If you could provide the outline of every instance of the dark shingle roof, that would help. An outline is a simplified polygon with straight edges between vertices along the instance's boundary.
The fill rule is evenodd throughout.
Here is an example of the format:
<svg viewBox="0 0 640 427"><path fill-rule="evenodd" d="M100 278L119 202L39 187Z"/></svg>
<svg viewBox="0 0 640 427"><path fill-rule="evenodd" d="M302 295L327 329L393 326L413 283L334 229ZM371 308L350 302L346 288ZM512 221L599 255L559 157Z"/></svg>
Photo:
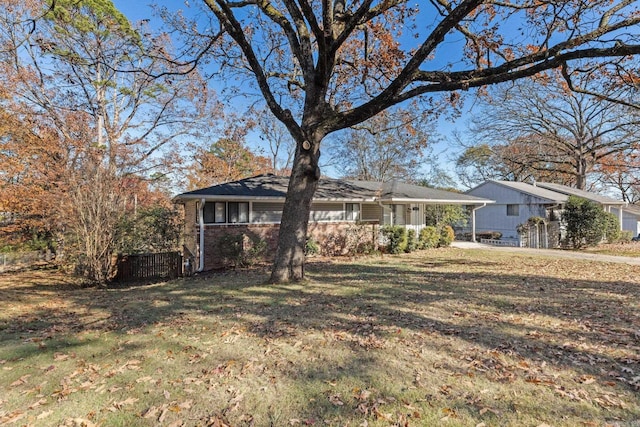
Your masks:
<svg viewBox="0 0 640 427"><path fill-rule="evenodd" d="M491 203L492 201L460 193L451 192L397 182L384 183L368 181L352 181L323 178L319 181L313 200L340 200L398 202L405 202L412 201L417 202L474 204ZM266 174L183 193L175 197L176 201L201 198L220 199L240 198L269 199L285 199L287 190L289 177L284 177Z"/></svg>
<svg viewBox="0 0 640 427"><path fill-rule="evenodd" d="M206 197L219 197L268 198L285 199L289 181L289 177L278 176L270 174L265 174L217 185L184 193L175 197L179 200L184 199ZM321 178L313 199L329 200L338 199L360 200L373 199L371 193L366 189L345 181L326 178Z"/></svg>

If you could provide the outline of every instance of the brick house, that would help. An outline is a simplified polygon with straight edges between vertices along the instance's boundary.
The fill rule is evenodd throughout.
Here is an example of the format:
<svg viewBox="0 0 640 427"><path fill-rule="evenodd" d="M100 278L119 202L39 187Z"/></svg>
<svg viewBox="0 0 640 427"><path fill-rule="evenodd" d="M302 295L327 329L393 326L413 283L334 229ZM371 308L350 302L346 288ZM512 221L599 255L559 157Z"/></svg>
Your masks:
<svg viewBox="0 0 640 427"><path fill-rule="evenodd" d="M183 193L175 197L174 202L184 205L185 217L184 242L185 256L193 260L195 271L208 270L222 266L221 255L226 236L243 236L242 247L249 247L257 241L266 242L266 254L274 255L289 178L266 174ZM364 181L351 181L323 178L319 182L313 201L310 214L309 235L324 248L331 247L331 253L340 253L339 243L350 228L360 226L361 236L375 242L380 225L401 225L419 231L425 224L424 210L426 205L460 205L469 207L471 213L471 229L474 230L475 211L493 201L478 197L397 182L384 183Z"/></svg>

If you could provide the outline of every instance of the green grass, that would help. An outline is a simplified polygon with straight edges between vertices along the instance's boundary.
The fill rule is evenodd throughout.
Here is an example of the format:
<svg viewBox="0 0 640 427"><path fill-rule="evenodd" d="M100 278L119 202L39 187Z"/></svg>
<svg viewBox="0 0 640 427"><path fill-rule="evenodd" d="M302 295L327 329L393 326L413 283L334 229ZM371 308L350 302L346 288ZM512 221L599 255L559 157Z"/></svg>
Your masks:
<svg viewBox="0 0 640 427"><path fill-rule="evenodd" d="M433 425L462 426L575 426L632 425L640 420L640 268L632 266L443 248L406 255L330 261L315 260L307 266L308 282L291 285L264 285L268 273L256 270L211 274L158 284L102 290L81 288L71 280L45 271L0 277L0 424L44 426L56 425L149 426L162 425L299 426L312 425L351 426Z"/></svg>

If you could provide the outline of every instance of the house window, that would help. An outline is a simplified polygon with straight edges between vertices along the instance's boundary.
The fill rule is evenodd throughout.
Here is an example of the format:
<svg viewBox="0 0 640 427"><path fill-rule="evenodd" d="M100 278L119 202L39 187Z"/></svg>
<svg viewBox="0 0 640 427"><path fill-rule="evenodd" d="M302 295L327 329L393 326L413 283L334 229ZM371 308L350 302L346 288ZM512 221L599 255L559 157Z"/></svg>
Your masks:
<svg viewBox="0 0 640 427"><path fill-rule="evenodd" d="M519 205L517 204L508 204L507 207L507 216L519 216Z"/></svg>
<svg viewBox="0 0 640 427"><path fill-rule="evenodd" d="M405 225L405 205L400 205L395 204L393 205L385 205L383 208L383 223L386 225Z"/></svg>
<svg viewBox="0 0 640 427"><path fill-rule="evenodd" d="M228 202L228 209L229 223L249 223L249 202Z"/></svg>
<svg viewBox="0 0 640 427"><path fill-rule="evenodd" d="M346 203L345 206L346 220L349 221L356 221L360 220L360 204L354 203Z"/></svg>
<svg viewBox="0 0 640 427"><path fill-rule="evenodd" d="M214 223L215 221L215 204L213 203L206 203L204 204L203 215L204 223L207 224Z"/></svg>
<svg viewBox="0 0 640 427"><path fill-rule="evenodd" d="M226 221L226 203L222 202L215 202L215 213L214 222L217 223L225 223Z"/></svg>
<svg viewBox="0 0 640 427"><path fill-rule="evenodd" d="M249 202L212 202L204 204L204 222L207 224L240 223L249 223Z"/></svg>

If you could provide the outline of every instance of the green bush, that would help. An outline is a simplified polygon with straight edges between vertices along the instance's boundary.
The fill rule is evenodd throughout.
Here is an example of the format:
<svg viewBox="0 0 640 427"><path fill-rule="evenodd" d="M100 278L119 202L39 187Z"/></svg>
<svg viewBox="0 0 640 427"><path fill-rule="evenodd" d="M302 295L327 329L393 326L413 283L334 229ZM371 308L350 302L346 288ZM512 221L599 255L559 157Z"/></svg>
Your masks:
<svg viewBox="0 0 640 427"><path fill-rule="evenodd" d="M634 236L632 232L627 230L621 231L619 241L619 242L623 243L627 243L631 242Z"/></svg>
<svg viewBox="0 0 640 427"><path fill-rule="evenodd" d="M263 259L265 253L267 248L267 242L259 237L249 237L242 233L226 233L217 238L215 244L218 256L224 266L234 267L239 267L250 266Z"/></svg>
<svg viewBox="0 0 640 427"><path fill-rule="evenodd" d="M444 247L448 246L452 243L455 238L455 233L452 227L448 225L444 225L439 232L439 236L438 247Z"/></svg>
<svg viewBox="0 0 640 427"><path fill-rule="evenodd" d="M570 196L563 211L562 218L566 225L566 233L565 244L575 249L581 248L585 246L592 246L596 245L602 241L607 225L608 220L606 214L600 205L595 202L580 197Z"/></svg>
<svg viewBox="0 0 640 427"><path fill-rule="evenodd" d="M607 240L608 243L615 243L620 241L621 236L622 232L620 228L620 224L619 219L615 214L611 213L605 212L604 220L605 224L604 236Z"/></svg>
<svg viewBox="0 0 640 427"><path fill-rule="evenodd" d="M414 229L410 229L408 230L407 231L407 241L405 249L405 252L408 253L415 251L417 248L417 244L416 233Z"/></svg>
<svg viewBox="0 0 640 427"><path fill-rule="evenodd" d="M382 228L382 235L386 238L387 242L387 252L393 254L398 254L404 252L407 242L407 236L405 228L401 226L395 226L387 225Z"/></svg>
<svg viewBox="0 0 640 427"><path fill-rule="evenodd" d="M305 255L310 256L318 255L320 252L320 247L318 243L314 238L310 236L310 237L307 238L305 246Z"/></svg>
<svg viewBox="0 0 640 427"><path fill-rule="evenodd" d="M266 252L267 246L267 242L263 239L255 237L251 239L250 247L242 252L241 261L242 265L249 266L254 264L258 261L263 260Z"/></svg>
<svg viewBox="0 0 640 427"><path fill-rule="evenodd" d="M222 235L216 239L215 246L218 252L217 254L220 260L223 265L235 267L241 265L243 261L242 259L243 255L243 242L244 238L243 234L236 234L228 233Z"/></svg>
<svg viewBox="0 0 640 427"><path fill-rule="evenodd" d="M419 242L418 244L420 249L426 249L438 247L437 246L440 238L438 232L437 228L434 226L426 226L420 231L419 238Z"/></svg>
<svg viewBox="0 0 640 427"><path fill-rule="evenodd" d="M466 225L467 221L467 213L464 207L455 205L428 205L424 207L425 224L438 227L444 224L451 224Z"/></svg>

